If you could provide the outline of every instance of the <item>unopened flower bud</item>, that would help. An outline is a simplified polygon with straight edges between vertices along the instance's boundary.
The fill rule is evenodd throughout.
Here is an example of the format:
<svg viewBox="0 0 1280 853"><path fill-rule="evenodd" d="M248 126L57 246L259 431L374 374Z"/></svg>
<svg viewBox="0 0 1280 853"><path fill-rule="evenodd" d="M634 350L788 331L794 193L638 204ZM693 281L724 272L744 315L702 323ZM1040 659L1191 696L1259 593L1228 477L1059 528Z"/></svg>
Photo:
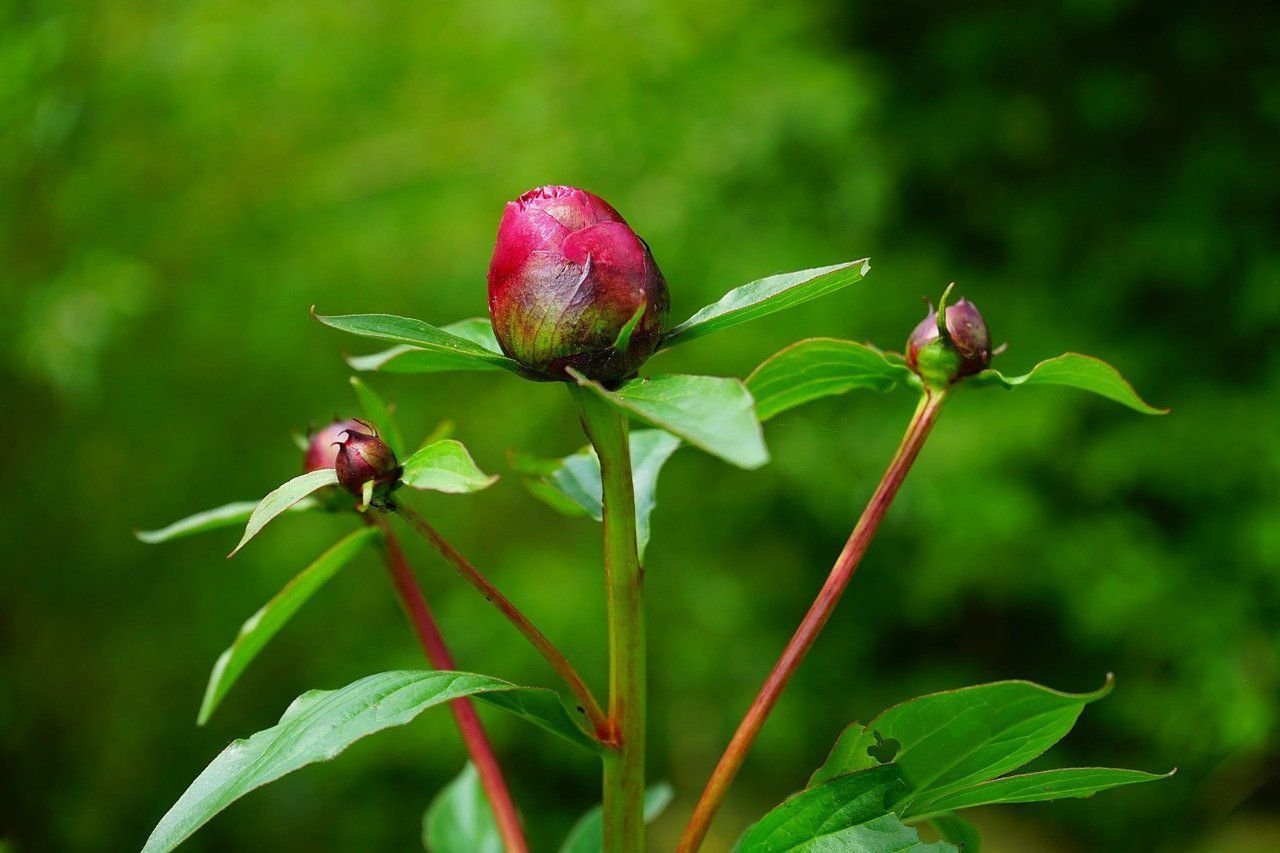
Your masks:
<svg viewBox="0 0 1280 853"><path fill-rule="evenodd" d="M939 328L937 312L931 307L925 319L918 324L908 339L906 356L909 366L928 383L947 385L977 373L989 367L992 354L989 334L985 323L977 308L965 298L945 308L945 339Z"/></svg>
<svg viewBox="0 0 1280 853"><path fill-rule="evenodd" d="M345 429L338 442L335 464L339 484L349 493L357 497L363 497L365 483L373 482L373 494L375 498L385 497L397 486L402 470L391 448L375 435L354 429Z"/></svg>
<svg viewBox="0 0 1280 853"><path fill-rule="evenodd" d="M658 346L669 311L669 289L647 246L606 201L584 190L565 186L547 186L531 190L505 206L488 275L489 307L495 335L504 352L539 377L564 380L570 367L598 381L612 382L631 377Z"/></svg>
<svg viewBox="0 0 1280 853"><path fill-rule="evenodd" d="M304 474L318 470L335 467L338 450L337 444L341 441L343 433L350 430L365 430L369 427L360 421L353 419L336 420L317 430L311 431L307 437L307 447L304 455L303 464Z"/></svg>

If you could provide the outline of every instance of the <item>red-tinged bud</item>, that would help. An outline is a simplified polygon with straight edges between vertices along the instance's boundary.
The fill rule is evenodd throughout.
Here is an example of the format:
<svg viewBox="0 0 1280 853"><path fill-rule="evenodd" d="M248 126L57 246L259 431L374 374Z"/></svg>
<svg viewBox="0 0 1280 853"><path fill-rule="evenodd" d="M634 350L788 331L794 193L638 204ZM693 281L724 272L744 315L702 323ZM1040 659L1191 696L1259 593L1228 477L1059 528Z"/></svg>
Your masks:
<svg viewBox="0 0 1280 853"><path fill-rule="evenodd" d="M336 420L318 430L311 431L306 438L308 443L303 462L304 474L317 470L335 467L338 450L337 444L342 440L342 434L349 430L366 430L370 428L361 421L353 419Z"/></svg>
<svg viewBox="0 0 1280 853"><path fill-rule="evenodd" d="M945 338L940 326L937 312L931 307L925 319L918 324L908 339L906 356L909 366L929 384L945 386L977 373L989 367L992 354L989 331L978 309L965 298L955 304L945 307Z"/></svg>
<svg viewBox="0 0 1280 853"><path fill-rule="evenodd" d="M349 493L357 497L363 497L365 484L373 481L372 493L375 498L386 497L398 484L402 469L390 447L375 435L354 429L347 429L342 432L337 445L335 465L339 484Z"/></svg>
<svg viewBox="0 0 1280 853"><path fill-rule="evenodd" d="M546 186L529 191L505 206L488 275L489 307L495 335L505 353L541 378L565 380L569 367L599 381L612 382L631 377L657 347L669 312L668 287L646 244L606 201L584 190L565 186Z"/></svg>

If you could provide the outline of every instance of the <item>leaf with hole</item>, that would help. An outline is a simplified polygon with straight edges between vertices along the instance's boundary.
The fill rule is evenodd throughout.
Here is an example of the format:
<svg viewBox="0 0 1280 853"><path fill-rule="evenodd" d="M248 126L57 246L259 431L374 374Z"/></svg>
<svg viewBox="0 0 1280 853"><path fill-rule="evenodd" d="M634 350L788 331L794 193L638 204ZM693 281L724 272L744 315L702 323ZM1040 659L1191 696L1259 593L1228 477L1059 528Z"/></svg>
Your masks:
<svg viewBox="0 0 1280 853"><path fill-rule="evenodd" d="M523 372L515 361L488 347L488 340L479 329L477 320L465 321L452 327L440 328L416 319L384 314L355 314L328 316L316 315L317 320L327 326L359 336L401 345L393 349L369 356L349 358L348 362L356 371L379 370L414 373L450 371L505 370L517 373Z"/></svg>
<svg viewBox="0 0 1280 853"><path fill-rule="evenodd" d="M461 773L436 797L424 815L422 833L423 846L430 853L503 853L503 845L494 814L475 767L469 761Z"/></svg>
<svg viewBox="0 0 1280 853"><path fill-rule="evenodd" d="M418 490L431 490L455 494L470 493L487 488L498 480L498 475L486 475L476 464L464 445L455 440L446 439L426 445L404 461L401 480L405 485Z"/></svg>
<svg viewBox="0 0 1280 853"><path fill-rule="evenodd" d="M945 853L956 849L946 842L922 843L915 829L905 826L892 808L908 792L907 784L896 766L889 764L837 777L792 796L747 830L735 848L738 853L783 853L787 851L847 851L851 853L899 853Z"/></svg>
<svg viewBox="0 0 1280 853"><path fill-rule="evenodd" d="M910 800L899 811L904 817L920 813L915 807L946 794L1012 771L1039 756L1070 731L1084 707L1110 693L1111 678L1097 692L1082 694L1061 693L1026 681L1005 681L917 697L887 710L865 725L853 724L842 733L825 764L811 777L811 786L892 759L910 786Z"/></svg>
<svg viewBox="0 0 1280 853"><path fill-rule="evenodd" d="M338 481L335 469L326 468L303 474L290 480L271 492L258 503L249 517L244 534L235 548L227 557L233 556L268 523L316 491L327 486L337 485Z"/></svg>
<svg viewBox="0 0 1280 853"><path fill-rule="evenodd" d="M149 531L135 531L135 538L147 544L156 544L205 532L245 524L259 503L252 501L230 503L217 508L200 512L174 522L163 528ZM291 506L288 511L300 512L316 508L319 504L311 499L304 498Z"/></svg>
<svg viewBox="0 0 1280 853"><path fill-rule="evenodd" d="M292 702L277 725L231 744L210 763L161 820L146 843L143 853L162 853L173 849L217 814L244 795L306 765L331 760L356 741L387 728L406 725L427 709L467 696L503 708L582 747L599 752L599 743L575 722L557 694L547 689L521 687L493 677L460 672L394 671L368 676L337 690L308 692Z"/></svg>
<svg viewBox="0 0 1280 853"><path fill-rule="evenodd" d="M603 520L602 487L599 460L592 448L588 447L559 460L542 460L520 454L512 454L513 464L526 475L525 483L533 494L558 511L572 515L584 515L598 521ZM664 464L682 444L678 438L662 430L638 430L630 434L630 454L636 507L637 537L641 558L650 536L650 516L656 504L656 491L658 476Z"/></svg>
<svg viewBox="0 0 1280 853"><path fill-rule="evenodd" d="M202 725L207 721L222 699L254 658L303 605L377 534L374 529L365 527L349 534L329 549L295 577L274 597L243 624L235 641L216 661L209 679L198 717L198 724Z"/></svg>
<svg viewBox="0 0 1280 853"><path fill-rule="evenodd" d="M570 369L578 385L588 393L595 394L617 410L649 426L669 432L691 445L742 468L753 469L763 466L769 459L751 395L741 381L734 379L702 376L664 375L629 381L612 391Z"/></svg>
<svg viewBox="0 0 1280 853"><path fill-rule="evenodd" d="M661 346L666 348L779 311L789 308L831 293L860 281L870 270L869 258L847 263L775 275L754 281L731 290L716 302L701 309L688 319L665 333Z"/></svg>
<svg viewBox="0 0 1280 853"><path fill-rule="evenodd" d="M763 422L782 412L819 398L842 394L859 389L887 392L903 384L914 384L915 376L900 357L896 359L869 345L830 338L814 338L800 341L785 348L762 363L745 381L755 400L758 418Z"/></svg>
<svg viewBox="0 0 1280 853"><path fill-rule="evenodd" d="M999 384L1010 390L1020 386L1049 385L1070 387L1091 392L1116 402L1140 413L1153 415L1166 414L1169 410L1154 407L1143 401L1129 382L1111 365L1095 357L1073 353L1068 353L1041 362L1025 375L1008 377L993 369L984 370L975 377L977 381L989 384Z"/></svg>
<svg viewBox="0 0 1280 853"><path fill-rule="evenodd" d="M573 827L560 848L560 853L601 853L604 849L603 834L603 810L601 806L597 806L582 816ZM674 797L674 792L670 785L663 783L647 788L644 797L644 821L649 824L658 817Z"/></svg>

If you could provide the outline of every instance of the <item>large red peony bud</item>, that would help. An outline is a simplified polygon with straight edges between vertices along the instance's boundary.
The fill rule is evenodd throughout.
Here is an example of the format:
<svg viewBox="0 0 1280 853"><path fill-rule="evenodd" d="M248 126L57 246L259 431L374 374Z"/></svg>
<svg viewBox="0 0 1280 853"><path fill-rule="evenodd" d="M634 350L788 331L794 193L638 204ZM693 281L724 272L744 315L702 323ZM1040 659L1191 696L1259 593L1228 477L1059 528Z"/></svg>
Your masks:
<svg viewBox="0 0 1280 853"><path fill-rule="evenodd" d="M976 307L965 298L945 309L946 341L942 338L936 311L931 307L925 319L921 321L909 336L906 355L909 366L927 381L949 384L979 372L989 367L992 355L990 336L984 320Z"/></svg>
<svg viewBox="0 0 1280 853"><path fill-rule="evenodd" d="M490 313L495 334L504 352L534 373L552 379L568 379L566 368L573 368L593 379L609 382L631 377L656 348L670 309L666 283L647 246L606 201L584 190L565 186L545 186L527 192L505 206L488 275Z"/></svg>
<svg viewBox="0 0 1280 853"><path fill-rule="evenodd" d="M307 437L308 444L304 455L303 464L304 473L309 473L316 470L335 467L338 450L337 444L342 440L342 434L349 430L367 430L368 426L359 420L349 419L345 420L336 420L318 430L310 432Z"/></svg>

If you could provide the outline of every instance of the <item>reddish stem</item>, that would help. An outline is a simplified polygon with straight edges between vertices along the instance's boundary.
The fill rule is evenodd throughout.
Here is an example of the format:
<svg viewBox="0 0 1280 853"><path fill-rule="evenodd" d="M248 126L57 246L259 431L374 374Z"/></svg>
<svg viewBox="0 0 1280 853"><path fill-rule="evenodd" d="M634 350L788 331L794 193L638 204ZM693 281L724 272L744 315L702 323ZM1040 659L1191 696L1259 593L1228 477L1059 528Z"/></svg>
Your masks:
<svg viewBox="0 0 1280 853"><path fill-rule="evenodd" d="M777 662L723 754L694 810L677 849L678 853L694 853L701 845L713 819L757 736L784 689L828 620L872 539L876 530L932 429L945 398L944 391L926 391L889 466L858 521L818 595Z"/></svg>
<svg viewBox="0 0 1280 853"><path fill-rule="evenodd" d="M492 809L505 850L509 853L527 853L528 849L516 808L491 745L472 702L467 697L450 701L449 706ZM434 669L445 671L458 669L401 548L385 519L379 518L376 522L383 532L386 563L395 590L429 662Z"/></svg>
<svg viewBox="0 0 1280 853"><path fill-rule="evenodd" d="M612 727L595 697L569 661L547 637L471 563L419 514L401 501L397 501L390 508L410 525L418 533L478 591L516 627L560 676L580 703L580 709L586 716L598 739L605 745L613 745Z"/></svg>

